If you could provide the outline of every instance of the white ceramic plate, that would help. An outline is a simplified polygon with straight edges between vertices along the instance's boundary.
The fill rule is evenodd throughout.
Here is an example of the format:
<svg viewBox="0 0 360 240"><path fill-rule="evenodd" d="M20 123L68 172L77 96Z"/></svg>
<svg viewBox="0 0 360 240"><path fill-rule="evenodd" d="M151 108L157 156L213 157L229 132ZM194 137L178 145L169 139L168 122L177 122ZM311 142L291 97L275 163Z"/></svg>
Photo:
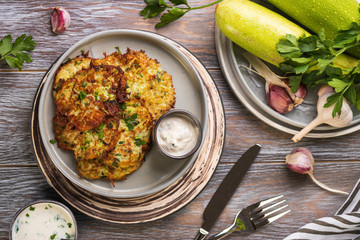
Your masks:
<svg viewBox="0 0 360 240"><path fill-rule="evenodd" d="M173 78L173 82L176 94L176 101L175 108L185 109L195 114L198 118L205 132L207 128L207 102L205 97L204 87L200 81L198 73L187 58L173 45L168 42L165 37L153 33L136 30L124 29L118 30L105 31L91 35L81 40L66 51L54 65L44 86L40 97L39 106L39 126L42 140L51 159L57 167L66 177L79 186L94 193L110 197L123 198L131 198L145 196L159 191L167 187L175 181L189 168L196 158L197 153L182 161L169 159L162 155L154 148L146 155L144 164L135 172L122 181L115 181L115 186L114 188L109 180L88 180L80 177L76 170L75 160L72 152L59 149L56 144L50 144L49 140L54 139L54 136L52 119L55 115L55 106L51 91L55 73L58 67L70 57L71 58L80 54L82 50L89 51L90 57L101 58L104 52L110 54L116 50L115 47L120 47L121 52L126 52L127 47L133 50L144 50L147 55L151 58L156 59L161 63L162 69L166 70Z"/></svg>
<svg viewBox="0 0 360 240"><path fill-rule="evenodd" d="M241 54L246 51L231 41L216 28L215 34L217 53L220 65L223 73L232 90L238 99L256 116L263 121L271 126L287 133L294 134L298 132L317 116L317 112L316 108L317 98L316 90L312 89L308 90L307 96L302 104L294 108L291 112L284 114L279 114L268 106L267 103L265 88L265 80L261 77L242 66L249 67L249 63ZM347 127L341 128L337 128L327 125L320 125L310 132L306 137L319 138L335 137L351 133L360 129L360 112L353 108L354 116L353 120ZM269 66L272 70L277 71L277 69Z"/></svg>

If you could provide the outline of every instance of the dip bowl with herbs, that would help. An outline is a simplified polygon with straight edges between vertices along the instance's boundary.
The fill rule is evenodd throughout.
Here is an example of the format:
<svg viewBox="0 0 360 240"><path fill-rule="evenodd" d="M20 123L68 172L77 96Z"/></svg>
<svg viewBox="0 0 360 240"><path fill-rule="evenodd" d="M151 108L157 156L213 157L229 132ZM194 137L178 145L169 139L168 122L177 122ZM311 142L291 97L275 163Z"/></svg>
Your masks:
<svg viewBox="0 0 360 240"><path fill-rule="evenodd" d="M73 240L77 239L77 226L75 218L71 210L62 203L50 200L38 200L40 201L33 202L20 209L16 214L10 226L10 240L27 240L25 239L34 240L50 240L48 239L54 240L69 239Z"/></svg>

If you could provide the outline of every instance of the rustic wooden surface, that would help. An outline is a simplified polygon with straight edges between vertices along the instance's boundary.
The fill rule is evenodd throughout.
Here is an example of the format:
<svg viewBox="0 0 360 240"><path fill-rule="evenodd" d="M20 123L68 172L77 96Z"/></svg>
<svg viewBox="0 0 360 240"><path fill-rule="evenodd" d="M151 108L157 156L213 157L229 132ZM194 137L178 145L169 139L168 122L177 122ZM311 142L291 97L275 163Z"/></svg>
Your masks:
<svg viewBox="0 0 360 240"><path fill-rule="evenodd" d="M81 38L100 31L121 28L131 28L152 31L170 38L180 43L192 52L207 68L213 77L222 97L226 116L226 142L221 161L213 177L201 193L190 203L178 211L162 219L143 224L123 225L109 223L94 219L73 209L79 226L79 239L193 239L202 221L202 213L215 190L240 154L253 144L258 143L263 147L256 161L210 233L216 233L229 225L238 209L249 203L280 193L285 195L292 212L275 223L240 239L281 239L294 231L301 226L318 218L334 214L346 198L323 191L313 184L308 176L292 173L284 166L284 158L294 147L305 146L311 150L316 160L315 175L320 180L329 185L349 192L359 177L360 168L358 131L346 136L329 139L304 139L298 144L290 143L291 135L280 132L257 119L235 98L222 75L216 56L214 37L215 24L213 15L214 7L191 12L177 22L159 30L154 29L155 20L143 20L139 13L144 6L143 0L121 1L36 1L10 1L0 0L0 37L10 33L15 37L25 33L33 36L38 45L33 53L33 63L25 64L22 72L15 71L0 62L0 239L8 239L9 225L16 211L30 201L46 198L60 201L68 205L47 183L38 166L31 147L30 121L32 102L39 83L45 72L61 53ZM49 22L51 11L41 7L63 6L68 9L72 18L71 26L64 34L57 36L51 33ZM190 4L196 6L210 1L189 0ZM226 239L239 239L240 235L235 233Z"/></svg>

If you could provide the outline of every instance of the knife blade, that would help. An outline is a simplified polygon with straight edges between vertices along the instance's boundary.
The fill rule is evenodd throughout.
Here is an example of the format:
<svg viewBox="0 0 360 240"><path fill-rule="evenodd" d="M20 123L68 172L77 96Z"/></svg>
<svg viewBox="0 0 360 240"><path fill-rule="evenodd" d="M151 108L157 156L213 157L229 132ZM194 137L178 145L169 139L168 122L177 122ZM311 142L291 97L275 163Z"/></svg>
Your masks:
<svg viewBox="0 0 360 240"><path fill-rule="evenodd" d="M223 180L206 207L203 214L203 223L195 239L196 240L200 240L205 239L209 232L212 227L232 196L250 167L257 156L261 148L261 147L258 143L247 150L238 160L230 170Z"/></svg>

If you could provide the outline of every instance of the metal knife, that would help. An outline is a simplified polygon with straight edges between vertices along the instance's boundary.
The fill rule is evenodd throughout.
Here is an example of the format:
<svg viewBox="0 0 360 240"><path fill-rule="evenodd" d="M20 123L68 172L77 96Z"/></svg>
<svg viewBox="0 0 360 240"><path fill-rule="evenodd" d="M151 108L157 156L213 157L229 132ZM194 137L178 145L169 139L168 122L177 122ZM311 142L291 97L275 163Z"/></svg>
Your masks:
<svg viewBox="0 0 360 240"><path fill-rule="evenodd" d="M203 223L195 239L196 240L201 240L205 239L208 234L210 230L225 207L240 183L260 151L261 147L258 143L247 150L239 159L234 165L224 179L218 188L209 202L203 214Z"/></svg>

